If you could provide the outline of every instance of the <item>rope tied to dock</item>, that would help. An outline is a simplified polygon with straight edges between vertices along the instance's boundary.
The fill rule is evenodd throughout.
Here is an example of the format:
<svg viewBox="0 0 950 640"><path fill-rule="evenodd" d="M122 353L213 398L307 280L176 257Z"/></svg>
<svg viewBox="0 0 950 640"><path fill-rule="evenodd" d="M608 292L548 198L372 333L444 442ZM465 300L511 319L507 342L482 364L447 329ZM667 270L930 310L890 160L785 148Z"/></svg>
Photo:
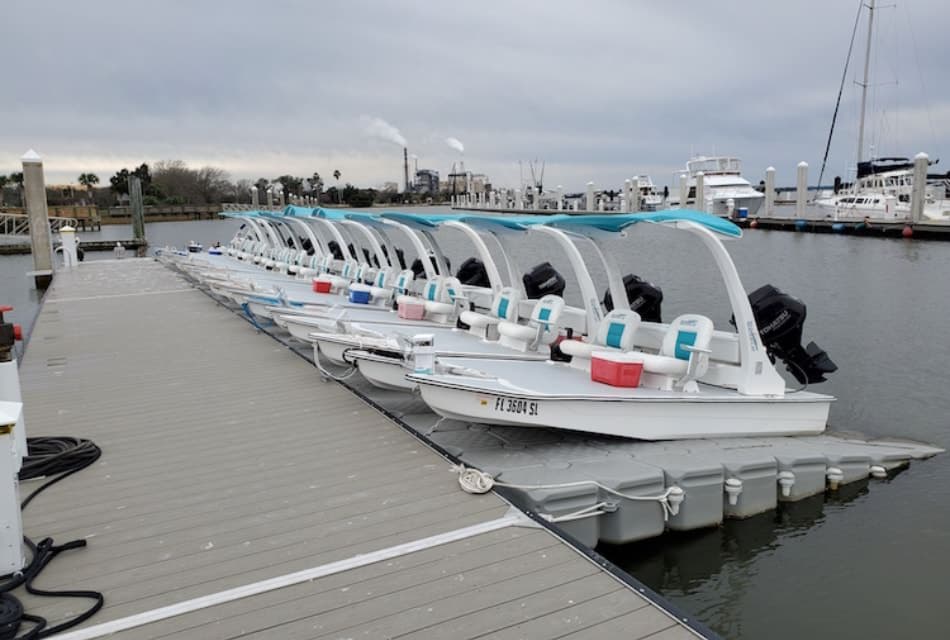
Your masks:
<svg viewBox="0 0 950 640"><path fill-rule="evenodd" d="M524 490L541 490L590 486L594 486L610 495L627 500L659 503L663 510L664 521L677 514L685 496L683 489L674 484L658 495L648 496L630 495L602 484L594 480L584 480L561 483L529 485L510 483L499 481L489 473L461 464L450 466L450 471L457 474L460 487L468 494L484 494L496 487ZM549 522L562 522L607 514L616 510L617 505L608 501L602 501L574 512L555 516L548 514L538 514Z"/></svg>

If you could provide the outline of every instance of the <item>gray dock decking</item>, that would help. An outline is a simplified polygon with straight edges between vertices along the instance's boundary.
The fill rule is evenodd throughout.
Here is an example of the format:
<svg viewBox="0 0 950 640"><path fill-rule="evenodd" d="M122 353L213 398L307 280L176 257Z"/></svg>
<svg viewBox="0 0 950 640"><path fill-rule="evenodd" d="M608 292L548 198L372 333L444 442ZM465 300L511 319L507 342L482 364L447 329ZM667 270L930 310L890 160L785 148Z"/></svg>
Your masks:
<svg viewBox="0 0 950 640"><path fill-rule="evenodd" d="M37 582L44 588L100 589L107 606L83 626L96 634L68 633L62 637L97 637L103 623L503 518L510 506L494 494L474 496L461 492L446 460L339 385L322 383L311 365L266 336L255 336L246 322L222 308L165 267L148 259L83 264L77 272L58 274L37 321L21 370L28 434L81 436L94 440L104 451L98 463L43 493L24 513L25 533L35 538L51 536L58 542L87 537L89 547L60 555ZM405 638L645 638L675 640L700 636L543 528L509 525L381 561L184 613L119 632L121 638ZM60 621L86 604L29 597L18 591L29 612Z"/></svg>

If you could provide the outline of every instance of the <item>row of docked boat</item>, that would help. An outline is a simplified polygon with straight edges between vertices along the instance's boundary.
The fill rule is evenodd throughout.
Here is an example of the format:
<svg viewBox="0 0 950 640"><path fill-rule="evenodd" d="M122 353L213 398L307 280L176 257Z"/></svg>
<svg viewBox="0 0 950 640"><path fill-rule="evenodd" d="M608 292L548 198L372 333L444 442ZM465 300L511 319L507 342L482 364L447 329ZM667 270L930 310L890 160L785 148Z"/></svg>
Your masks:
<svg viewBox="0 0 950 640"><path fill-rule="evenodd" d="M825 429L832 397L801 389L791 390L773 362L779 357L800 384L818 383L836 367L816 344L800 345L805 305L770 286L747 295L725 244L743 235L731 221L685 209L606 216L520 216L457 214L368 213L289 207L281 214L259 211L228 214L242 221L241 229L219 255L165 251L164 256L220 298L238 304L257 323L274 323L298 340L313 344L315 362L330 376L359 374L378 388L416 393L439 415L469 423L554 428L649 440L740 436L817 434ZM721 278L733 316L731 327L716 327L701 308L665 321L660 312L661 290L632 274L623 274L607 245L619 238L634 244L642 225L656 225L697 238ZM518 249L529 235L563 255L573 272L566 279L547 263L528 270L518 263ZM474 255L453 275L437 236L450 230L464 236ZM570 305L563 295L567 281L580 290ZM606 273L606 282L595 282L592 273Z"/></svg>

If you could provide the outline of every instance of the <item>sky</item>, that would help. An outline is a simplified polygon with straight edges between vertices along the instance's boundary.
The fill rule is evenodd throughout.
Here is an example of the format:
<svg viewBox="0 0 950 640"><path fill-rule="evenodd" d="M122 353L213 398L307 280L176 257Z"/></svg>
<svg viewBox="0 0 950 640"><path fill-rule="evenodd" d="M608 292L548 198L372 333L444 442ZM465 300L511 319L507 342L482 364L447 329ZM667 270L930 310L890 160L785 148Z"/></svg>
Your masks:
<svg viewBox="0 0 950 640"><path fill-rule="evenodd" d="M90 0L86 2L6 0L0 10L0 58L6 62L0 89L0 174L19 170L19 156L32 147L44 157L48 183L73 182L80 172L96 172L105 184L118 168L169 159L224 168L233 179L321 174L330 185L334 169L358 187L402 181L402 148L381 135L385 123L397 130L420 166L446 174L457 160L500 187L518 187L532 160L544 161L544 186L581 191L589 180L608 189L635 175L650 174L656 184L669 184L691 155L728 155L741 157L747 179L758 183L768 165L777 168L777 184L793 184L796 163L810 163L810 183L816 183L858 5L857 0L742 0L655 2L627 0L536 0L460 2L384 1ZM900 0L876 11L866 135L878 156L928 153L933 160L950 147L950 87L945 62L950 56L946 0ZM825 176L848 175L856 159L859 88L867 23L863 14ZM463 143L464 154L445 143L450 136Z"/></svg>

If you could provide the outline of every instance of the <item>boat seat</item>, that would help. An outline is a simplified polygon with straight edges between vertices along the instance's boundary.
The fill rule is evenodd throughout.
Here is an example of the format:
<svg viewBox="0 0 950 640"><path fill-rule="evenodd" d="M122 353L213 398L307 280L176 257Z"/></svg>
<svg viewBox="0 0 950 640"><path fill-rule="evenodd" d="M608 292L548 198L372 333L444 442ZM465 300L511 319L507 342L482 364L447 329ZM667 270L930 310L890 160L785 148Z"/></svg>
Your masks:
<svg viewBox="0 0 950 640"><path fill-rule="evenodd" d="M623 352L632 350L636 331L641 321L640 315L633 310L614 309L606 315L599 325L596 334L591 341L565 340L559 344L560 350L565 354L571 356L571 366L589 371L592 354L597 351L610 351Z"/></svg>
<svg viewBox="0 0 950 640"><path fill-rule="evenodd" d="M355 261L351 260L345 260L340 271L340 275L335 275L328 272L320 274L317 279L323 281L329 281L330 283L332 292L346 291L352 280L352 276L357 270Z"/></svg>
<svg viewBox="0 0 950 640"><path fill-rule="evenodd" d="M709 364L710 345L713 332L713 323L708 317L694 314L683 314L674 319L665 335L658 354L636 353L643 358L643 374L641 378L641 386L666 390L683 390L693 392L698 391L696 380L707 372Z"/></svg>
<svg viewBox="0 0 950 640"><path fill-rule="evenodd" d="M391 285L391 279L392 271L391 267L381 267L377 272L369 288L372 303L373 302L386 302L393 296L393 289Z"/></svg>
<svg viewBox="0 0 950 640"><path fill-rule="evenodd" d="M461 299L462 290L460 281L454 277L437 276L435 280L429 282L424 290L425 312L430 319L438 321L447 321L457 310L457 300Z"/></svg>
<svg viewBox="0 0 950 640"><path fill-rule="evenodd" d="M499 339L500 343L510 348L523 352L536 350L541 346L550 344L558 337L558 322L565 305L563 298L555 295L546 295L537 301L528 320L528 324L523 325L505 320L498 324Z"/></svg>
<svg viewBox="0 0 950 640"><path fill-rule="evenodd" d="M302 263L302 267L299 271L299 274L304 277L310 278L321 273L320 268L320 259L316 253L305 257Z"/></svg>
<svg viewBox="0 0 950 640"><path fill-rule="evenodd" d="M460 316L460 321L470 327L469 332L482 338L490 340L498 340L497 325L503 321L517 323L522 293L513 287L503 287L495 297L489 314L482 313L469 310L463 311Z"/></svg>

